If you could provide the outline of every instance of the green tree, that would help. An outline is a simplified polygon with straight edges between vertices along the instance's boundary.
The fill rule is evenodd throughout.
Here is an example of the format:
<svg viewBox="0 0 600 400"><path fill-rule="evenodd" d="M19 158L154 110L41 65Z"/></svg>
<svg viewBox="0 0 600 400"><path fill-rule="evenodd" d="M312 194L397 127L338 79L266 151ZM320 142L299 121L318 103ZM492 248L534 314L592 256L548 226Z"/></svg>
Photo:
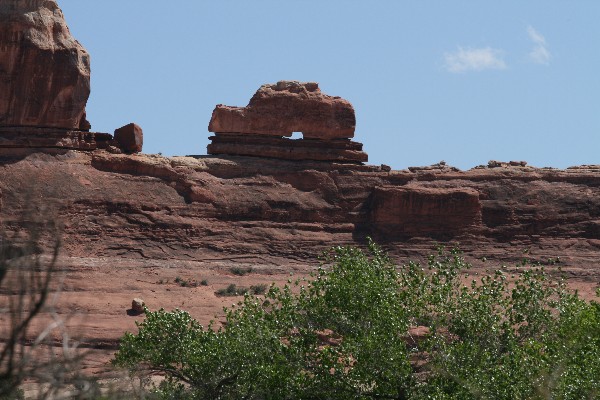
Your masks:
<svg viewBox="0 0 600 400"><path fill-rule="evenodd" d="M125 334L115 358L115 364L132 368L144 367L152 371L165 373L170 386L181 383L190 388L190 395L199 398L278 398L319 398L342 399L376 397L398 398L412 382L406 346L399 335L407 329L408 321L401 307L399 285L393 263L374 245L370 246L370 257L356 248L336 247L330 260L332 264L330 269L320 268L310 280L298 280L280 288L272 285L263 297L246 296L239 306L226 310L226 328L202 327L185 312L179 310L148 312L146 320L139 324L139 334Z"/></svg>
<svg viewBox="0 0 600 400"><path fill-rule="evenodd" d="M600 306L595 302L586 302L566 289L564 282L551 279L544 270L523 265L513 281L500 271L463 285L464 270L468 267L458 250L440 251L429 258L425 267L413 262L397 268L375 244L370 243L368 252L349 247L335 247L325 264L308 279L290 281L283 287L271 286L264 296L246 296L237 306L225 310L225 327L202 327L184 311L149 311L137 334L126 333L113 363L124 367L162 373L167 377L157 392L166 398L241 399L514 399L526 398L589 399L598 398L600 381ZM406 339L409 328L418 324L431 331L428 337L417 342ZM415 358L425 359L425 365L416 365Z"/></svg>

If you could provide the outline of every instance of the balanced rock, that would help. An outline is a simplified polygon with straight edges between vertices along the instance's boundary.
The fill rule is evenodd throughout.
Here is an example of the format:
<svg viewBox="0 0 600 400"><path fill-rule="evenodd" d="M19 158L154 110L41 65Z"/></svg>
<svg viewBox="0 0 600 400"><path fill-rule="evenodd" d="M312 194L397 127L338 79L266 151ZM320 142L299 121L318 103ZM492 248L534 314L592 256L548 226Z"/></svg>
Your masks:
<svg viewBox="0 0 600 400"><path fill-rule="evenodd" d="M302 132L305 139L343 139L352 138L354 134L356 121L353 107L347 100L323 94L315 82L281 81L275 84L263 84L254 95L246 107L236 107L221 105L217 105L213 112L209 127L209 132L223 133L253 134L290 137L293 132Z"/></svg>
<svg viewBox="0 0 600 400"><path fill-rule="evenodd" d="M55 0L3 0L0 4L0 94L0 126L14 127L22 126L84 130L89 130L90 126L85 117L85 107L90 91L90 57L82 45L71 36L62 13Z"/></svg>
<svg viewBox="0 0 600 400"><path fill-rule="evenodd" d="M114 135L114 140L118 143L118 147L122 150L127 153L137 153L142 151L143 143L143 132L141 127L134 123L131 123L115 130Z"/></svg>
<svg viewBox="0 0 600 400"><path fill-rule="evenodd" d="M209 126L209 131L214 132L207 150L209 154L259 157L292 160L304 160L359 164L368 161L368 155L362 151L363 144L349 140L354 136L356 120L353 107L347 100L323 94L315 82L280 81L276 84L267 84L260 87L246 107L215 106ZM303 139L289 139L293 132L302 132Z"/></svg>

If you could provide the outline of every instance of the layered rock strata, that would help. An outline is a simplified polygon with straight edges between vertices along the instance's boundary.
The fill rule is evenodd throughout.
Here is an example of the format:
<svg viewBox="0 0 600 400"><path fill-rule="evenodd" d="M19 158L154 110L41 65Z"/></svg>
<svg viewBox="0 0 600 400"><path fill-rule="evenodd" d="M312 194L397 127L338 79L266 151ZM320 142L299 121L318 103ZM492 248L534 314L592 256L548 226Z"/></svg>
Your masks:
<svg viewBox="0 0 600 400"><path fill-rule="evenodd" d="M76 130L69 130L57 128L25 127L0 127L0 149L33 149L37 150L50 149L65 149L94 150L100 148L105 148L114 141L111 134Z"/></svg>
<svg viewBox="0 0 600 400"><path fill-rule="evenodd" d="M360 163L368 161L368 155L362 151L362 143L342 139L325 141L310 139L300 139L294 140L267 136L221 133L210 137L211 142L207 148L207 153L216 155L220 154L227 155L251 156L275 158L291 160L308 160L338 162L353 162Z"/></svg>
<svg viewBox="0 0 600 400"><path fill-rule="evenodd" d="M62 12L54 0L5 0L0 6L0 93L0 126L27 126L61 128L68 130L89 130L90 126L85 117L85 107L90 91L90 59L88 53L71 35L64 19Z"/></svg>
<svg viewBox="0 0 600 400"><path fill-rule="evenodd" d="M431 252L434 242L460 242L463 249L474 257L506 259L523 256L522 250L527 249L527 256L544 261L550 257L560 256L565 266L587 274L596 273L600 249L600 167L589 166L563 170L513 166L455 171L386 171L376 166L310 161L289 161L252 157L183 157L167 158L158 156L113 154L98 152L70 152L68 157L37 154L24 159L0 161L0 187L4 203L0 216L6 229L13 229L23 208L32 199L20 198L25 192L24 183L32 184L46 204L56 203L65 226L65 252L73 256L118 257L203 260L212 257L244 256L310 258L332 245L362 243L369 235L396 255L422 255Z"/></svg>
<svg viewBox="0 0 600 400"><path fill-rule="evenodd" d="M267 84L260 87L246 107L216 106L209 124L209 131L214 132L207 150L211 154L255 156L293 160L308 160L359 163L367 161L368 157L362 150L362 144L348 140L354 136L356 120L353 107L347 100L323 94L315 82L280 81L276 84ZM295 132L301 132L304 139L292 140L287 138Z"/></svg>

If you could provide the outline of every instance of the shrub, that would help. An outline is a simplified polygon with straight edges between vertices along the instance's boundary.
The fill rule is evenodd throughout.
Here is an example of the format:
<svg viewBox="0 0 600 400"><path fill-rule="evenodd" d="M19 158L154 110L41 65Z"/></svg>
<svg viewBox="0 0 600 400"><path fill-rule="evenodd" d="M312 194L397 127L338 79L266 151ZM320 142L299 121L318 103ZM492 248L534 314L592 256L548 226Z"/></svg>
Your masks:
<svg viewBox="0 0 600 400"><path fill-rule="evenodd" d="M219 289L214 293L218 296L241 296L247 294L249 291L249 289L245 287L238 287L238 286L234 284L230 284L225 288Z"/></svg>
<svg viewBox="0 0 600 400"><path fill-rule="evenodd" d="M266 293L268 286L265 284L257 284L259 285L254 285L250 286L250 288L249 292L254 295L261 295L265 293Z"/></svg>
<svg viewBox="0 0 600 400"><path fill-rule="evenodd" d="M244 268L240 267L233 267L229 269L232 273L233 274L239 276L243 276L247 274L252 272L252 267L248 267Z"/></svg>
<svg viewBox="0 0 600 400"><path fill-rule="evenodd" d="M200 398L230 399L297 398L360 399L376 398L407 399L549 398L566 399L597 398L600 393L600 305L596 302L586 302L567 290L563 281L552 279L543 269L520 265L521 271L512 282L501 270L465 285L461 281L466 264L457 250L439 252L429 258L426 267L412 262L397 268L377 246L371 243L368 254L356 248L338 247L333 250L326 262L310 279L290 281L284 287L270 286L261 298L246 293L243 301L233 308L225 309L226 327L203 327L181 310L148 312L136 335L129 333L124 336L113 363L132 369L143 368L164 374L167 380L157 391ZM407 346L407 330L414 325L426 326L431 333L428 337ZM240 288L230 285L224 292L237 293ZM415 359L425 359L425 365L416 364Z"/></svg>
<svg viewBox="0 0 600 400"><path fill-rule="evenodd" d="M192 279L187 280L177 276L174 281L177 284L182 287L188 287L195 288L199 286L206 286L208 285L208 281L203 279L200 283L196 280ZM159 283L163 283L162 279L161 281L160 279Z"/></svg>

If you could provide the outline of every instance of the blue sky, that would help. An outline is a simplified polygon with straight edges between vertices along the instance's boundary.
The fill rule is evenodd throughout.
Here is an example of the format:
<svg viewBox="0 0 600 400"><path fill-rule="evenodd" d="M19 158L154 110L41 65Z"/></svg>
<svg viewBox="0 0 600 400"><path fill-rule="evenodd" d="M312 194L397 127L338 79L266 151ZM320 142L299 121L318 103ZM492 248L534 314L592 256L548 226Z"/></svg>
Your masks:
<svg viewBox="0 0 600 400"><path fill-rule="evenodd" d="M284 1L217 1L183 0L171 2L131 0L103 0L100 4L79 0L58 0L74 36L89 50L92 61L92 92L88 105L88 117L95 131L111 132L129 122L137 122L144 130L144 152L168 155L206 154L209 120L215 104L244 106L261 84L285 80L318 81L323 92L345 98L354 105L358 119L355 140L361 141L373 164L387 164L397 169L418 165L427 165L443 160L464 170L491 160L525 160L535 166L564 167L583 164L600 164L600 23L600 1L378 1L324 0Z"/></svg>

